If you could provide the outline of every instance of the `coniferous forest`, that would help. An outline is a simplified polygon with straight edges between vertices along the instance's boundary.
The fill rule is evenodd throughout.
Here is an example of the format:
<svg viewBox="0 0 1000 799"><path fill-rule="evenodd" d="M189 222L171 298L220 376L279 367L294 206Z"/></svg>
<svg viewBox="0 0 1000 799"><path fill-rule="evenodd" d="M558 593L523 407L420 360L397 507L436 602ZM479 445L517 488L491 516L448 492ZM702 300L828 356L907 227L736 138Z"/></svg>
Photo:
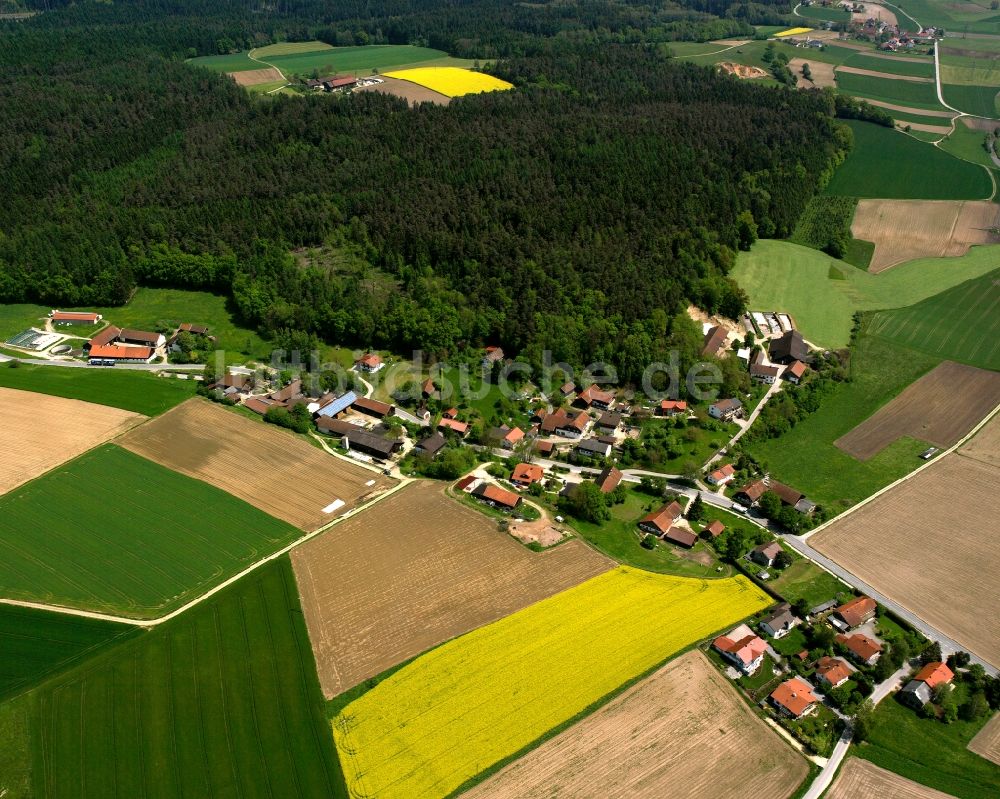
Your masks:
<svg viewBox="0 0 1000 799"><path fill-rule="evenodd" d="M136 285L171 285L230 293L242 317L266 334L313 336L345 345L419 349L441 356L488 341L535 359L543 348L571 364L606 358L629 380L671 344L674 316L690 302L734 316L746 300L727 275L738 251L759 236L784 236L850 145L850 131L838 124L831 96L748 84L669 58L669 40L736 34L747 24L787 12L787 6L706 2L627 4L607 0L534 6L501 0L377 0L371 3L310 0L267 3L143 0L111 4L29 1L17 5L50 9L26 21L0 23L0 302L39 302L67 307L124 303ZM497 59L490 71L515 84L517 90L457 99L450 105L408 108L403 100L373 93L254 99L225 77L185 64L183 59L280 40L318 38L335 44L420 42L468 58ZM289 251L326 243L368 264L372 280L301 264Z"/></svg>

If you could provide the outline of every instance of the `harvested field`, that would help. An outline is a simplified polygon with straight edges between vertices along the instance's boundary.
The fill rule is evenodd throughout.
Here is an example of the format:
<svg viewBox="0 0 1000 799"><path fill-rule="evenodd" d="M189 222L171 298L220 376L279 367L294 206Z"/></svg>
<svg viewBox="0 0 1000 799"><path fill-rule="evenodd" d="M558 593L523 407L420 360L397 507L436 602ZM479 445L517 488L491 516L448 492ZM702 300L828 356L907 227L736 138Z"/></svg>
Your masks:
<svg viewBox="0 0 1000 799"><path fill-rule="evenodd" d="M807 763L740 699L735 690L699 650L693 650L660 669L600 710L556 736L466 794L467 799L548 799L555 796L594 799L625 797L656 799L674 794L678 786L684 786L683 796L697 798L742 794L781 799L792 794L808 773Z"/></svg>
<svg viewBox="0 0 1000 799"><path fill-rule="evenodd" d="M405 488L291 553L324 693L330 698L436 645L498 619L610 569L615 564L578 541L569 541L543 553L534 553L499 530L493 520L447 496L437 484L421 482Z"/></svg>
<svg viewBox="0 0 1000 799"><path fill-rule="evenodd" d="M897 74L841 65L836 67L837 72L848 73L877 78L917 83L935 83L932 78L921 77Z"/></svg>
<svg viewBox="0 0 1000 799"><path fill-rule="evenodd" d="M955 116L955 112L916 108L909 106L895 104L877 100L869 99L865 101L871 105L885 109L922 116L950 119ZM970 118L965 117L963 121Z"/></svg>
<svg viewBox="0 0 1000 799"><path fill-rule="evenodd" d="M991 419L974 437L959 449L959 453L965 456L1000 469L1000 413Z"/></svg>
<svg viewBox="0 0 1000 799"><path fill-rule="evenodd" d="M834 65L828 63L813 61L803 58L795 58L789 62L788 67L797 78L797 88L811 88L836 87ZM807 63L810 67L811 80L805 79L801 73L802 66Z"/></svg>
<svg viewBox="0 0 1000 799"><path fill-rule="evenodd" d="M0 387L0 417L3 421L5 458L0 461L0 494L5 493L144 421L145 416L110 407L77 400Z"/></svg>
<svg viewBox="0 0 1000 799"><path fill-rule="evenodd" d="M121 446L174 470L209 483L276 517L311 532L395 484L394 480L329 455L285 431L265 423L252 420L202 399L192 399L120 439ZM325 510L338 502L343 503L330 511Z"/></svg>
<svg viewBox="0 0 1000 799"><path fill-rule="evenodd" d="M940 448L952 447L1000 403L1000 373L945 361L907 387L897 396L834 443L841 450L862 461L870 459L896 440L904 436L928 442Z"/></svg>
<svg viewBox="0 0 1000 799"><path fill-rule="evenodd" d="M283 76L279 70L275 68L262 68L260 69L248 70L228 73L236 82L239 86L249 86L274 82L284 80Z"/></svg>
<svg viewBox="0 0 1000 799"><path fill-rule="evenodd" d="M1000 573L1000 557L995 520L1000 516L1000 469L954 452L810 538L810 544L882 593L898 602L994 666L1000 666L1000 582L988 576Z"/></svg>
<svg viewBox="0 0 1000 799"><path fill-rule="evenodd" d="M904 120L895 120L897 127L902 130L908 130L924 132L942 136L948 135L951 131L951 126L932 125L923 123L912 122Z"/></svg>
<svg viewBox="0 0 1000 799"><path fill-rule="evenodd" d="M966 116L961 118L961 122L968 128L985 132L994 132L1000 125L997 120Z"/></svg>
<svg viewBox="0 0 1000 799"><path fill-rule="evenodd" d="M1000 225L1000 205L985 201L860 200L851 227L853 237L876 243L876 248L869 267L870 272L878 273L902 263L924 257L956 257L966 254L972 245L1000 243L1000 236L995 231ZM915 124L914 129L924 129Z"/></svg>
<svg viewBox="0 0 1000 799"><path fill-rule="evenodd" d="M951 799L950 795L922 785L856 757L848 757L829 791L825 795L825 799L859 799L859 797L879 797L879 799Z"/></svg>
<svg viewBox="0 0 1000 799"><path fill-rule="evenodd" d="M370 91L393 95L407 100L412 107L423 102L429 102L441 105L446 105L451 102L451 98L423 86L404 80L382 76L383 83L360 87L353 91Z"/></svg>
<svg viewBox="0 0 1000 799"><path fill-rule="evenodd" d="M981 729L968 745L969 750L994 763L1000 764L1000 713L996 713L990 721Z"/></svg>

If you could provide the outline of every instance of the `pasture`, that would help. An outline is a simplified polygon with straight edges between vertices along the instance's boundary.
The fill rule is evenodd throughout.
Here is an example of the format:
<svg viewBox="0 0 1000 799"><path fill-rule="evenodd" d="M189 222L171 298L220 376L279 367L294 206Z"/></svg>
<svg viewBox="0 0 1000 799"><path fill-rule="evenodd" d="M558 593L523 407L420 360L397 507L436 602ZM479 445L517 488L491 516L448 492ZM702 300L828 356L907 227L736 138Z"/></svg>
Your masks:
<svg viewBox="0 0 1000 799"><path fill-rule="evenodd" d="M7 455L0 462L0 495L30 480L142 422L146 417L106 406L0 387L0 414L4 427L4 444Z"/></svg>
<svg viewBox="0 0 1000 799"><path fill-rule="evenodd" d="M0 387L32 392L118 408L147 416L155 416L188 399L194 394L196 385L193 381L159 377L145 372L121 369L76 368L28 365L21 363L17 369L0 363Z"/></svg>
<svg viewBox="0 0 1000 799"><path fill-rule="evenodd" d="M286 559L258 571L189 612L45 684L29 697L35 795L61 799L129 799L146 796L215 798L241 796L345 797L291 572Z"/></svg>
<svg viewBox="0 0 1000 799"><path fill-rule="evenodd" d="M447 496L437 483L421 482L406 487L293 551L292 558L324 692L330 698L447 640L494 621L613 568L614 564L578 541L570 541L542 553L534 553L497 528L495 521Z"/></svg>
<svg viewBox="0 0 1000 799"><path fill-rule="evenodd" d="M941 148L959 158L988 167L992 169L994 165L985 146L986 134L981 129L977 129L974 125L984 123L1000 127L1000 122L991 123L986 120L974 120L968 116L956 121L955 128L948 137L939 144ZM991 241L996 242L1000 237L993 235Z"/></svg>
<svg viewBox="0 0 1000 799"><path fill-rule="evenodd" d="M989 523L1000 515L1000 469L956 452L951 454L809 538L810 544L882 593L891 597L993 665L1000 666L1000 582L984 577L1000 571L1000 556Z"/></svg>
<svg viewBox="0 0 1000 799"><path fill-rule="evenodd" d="M1000 269L969 280L910 306L873 314L870 321L870 334L938 358L945 358L988 369L1000 369L1000 315L996 312L1000 299ZM995 265L999 247L973 249L969 256L978 253L991 256ZM929 261L917 261L910 264L915 270L927 265Z"/></svg>
<svg viewBox="0 0 1000 799"><path fill-rule="evenodd" d="M992 185L985 170L899 132L872 123L848 121L854 134L855 146L845 161L836 171L824 191L828 194L866 198L948 200L987 200L992 194ZM875 97L911 106L915 104L907 98ZM913 86L933 88L931 84L905 84ZM866 77L855 76L864 81L874 80Z"/></svg>
<svg viewBox="0 0 1000 799"><path fill-rule="evenodd" d="M995 713L992 717L970 742L967 748L971 751L992 762L1000 765L1000 713Z"/></svg>
<svg viewBox="0 0 1000 799"><path fill-rule="evenodd" d="M534 745L541 738L604 702L610 695L691 644L768 606L773 601L743 577L711 581L676 578L620 567L434 649L395 672L342 709L331 723L351 793L379 799L436 799L445 796Z"/></svg>
<svg viewBox="0 0 1000 799"><path fill-rule="evenodd" d="M451 98L472 94L508 90L514 88L512 84L487 74L459 68L443 66L444 67L422 67L393 72L385 72L386 76L410 82Z"/></svg>
<svg viewBox="0 0 1000 799"><path fill-rule="evenodd" d="M91 657L114 642L124 640L138 632L138 628L104 621L3 604L0 608L0 652L4 653L0 661L0 700L4 701L31 688L51 676Z"/></svg>
<svg viewBox="0 0 1000 799"><path fill-rule="evenodd" d="M864 99L868 98L913 107L921 107L934 110L944 110L937 99L935 87L931 80L924 78L911 78L903 79L903 75L892 77L889 73L869 74L854 72L839 66L836 71L837 85L840 92Z"/></svg>
<svg viewBox="0 0 1000 799"><path fill-rule="evenodd" d="M808 774L807 763L747 706L726 678L697 650L682 655L640 682L589 717L583 719L462 796L468 799L548 799L554 796L594 799L627 796L636 799L654 799L675 794L678 786L684 786L683 795L691 799L708 799L735 794L758 795L779 799L789 797Z"/></svg>
<svg viewBox="0 0 1000 799"><path fill-rule="evenodd" d="M945 361L910 385L885 405L834 443L841 450L862 461L868 460L898 439L905 436L927 442L943 449L949 448L961 440L1000 403L1000 373Z"/></svg>
<svg viewBox="0 0 1000 799"><path fill-rule="evenodd" d="M919 784L856 757L848 757L829 790L825 795L826 799L856 799L860 797L885 797L889 799L950 799L950 795Z"/></svg>
<svg viewBox="0 0 1000 799"><path fill-rule="evenodd" d="M288 431L239 414L203 399L195 398L156 420L132 431L118 440L122 447L173 470L205 482L273 516L308 532L320 527L393 485L395 481L375 471L325 453Z"/></svg>
<svg viewBox="0 0 1000 799"><path fill-rule="evenodd" d="M300 534L296 529L271 518L210 485L190 479L112 445L103 445L0 498L0 583L4 597L84 609L137 618L154 618L178 607L266 555L295 540Z"/></svg>

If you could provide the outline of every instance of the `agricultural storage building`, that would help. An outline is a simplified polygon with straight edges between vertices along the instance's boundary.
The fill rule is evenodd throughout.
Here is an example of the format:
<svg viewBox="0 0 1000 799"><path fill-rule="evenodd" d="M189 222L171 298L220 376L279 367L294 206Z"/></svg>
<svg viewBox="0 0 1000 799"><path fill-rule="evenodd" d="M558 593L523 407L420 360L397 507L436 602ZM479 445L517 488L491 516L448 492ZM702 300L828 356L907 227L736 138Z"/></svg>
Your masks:
<svg viewBox="0 0 1000 799"><path fill-rule="evenodd" d="M803 361L807 360L809 356L809 351L801 334L796 330L791 330L778 338L771 341L769 349L769 356L772 363L789 364L796 360Z"/></svg>
<svg viewBox="0 0 1000 799"><path fill-rule="evenodd" d="M438 429L443 430L449 430L461 437L467 435L469 428L469 424L453 418L442 418L438 425Z"/></svg>
<svg viewBox="0 0 1000 799"><path fill-rule="evenodd" d="M717 519L711 522L702 530L714 539L718 537L725 530L725 526Z"/></svg>
<svg viewBox="0 0 1000 799"><path fill-rule="evenodd" d="M357 411L379 418L393 415L395 409L392 405L365 397L357 396L351 405Z"/></svg>
<svg viewBox="0 0 1000 799"><path fill-rule="evenodd" d="M317 429L322 432L332 435L342 436L360 429L358 426L342 420L325 416L317 417L316 423Z"/></svg>
<svg viewBox="0 0 1000 799"><path fill-rule="evenodd" d="M711 357L716 356L725 345L728 339L728 331L724 328L720 326L713 326L707 332L704 338L703 348L701 352L702 357Z"/></svg>
<svg viewBox="0 0 1000 799"><path fill-rule="evenodd" d="M95 346L101 346L111 344L118 340L121 329L112 325L110 325L93 336L85 346L85 348L91 348Z"/></svg>
<svg viewBox="0 0 1000 799"><path fill-rule="evenodd" d="M683 509L678 502L674 501L656 511L649 514L638 522L640 529L658 536L667 533L675 521L681 517L683 513Z"/></svg>
<svg viewBox="0 0 1000 799"><path fill-rule="evenodd" d="M439 431L420 441L416 449L428 456L433 457L437 455L440 450L444 448L447 442L444 436Z"/></svg>
<svg viewBox="0 0 1000 799"><path fill-rule="evenodd" d="M131 344L149 347L154 349L165 344L165 337L159 333L150 332L133 329L122 329L117 337L121 342Z"/></svg>
<svg viewBox="0 0 1000 799"><path fill-rule="evenodd" d="M66 312L57 310L53 310L50 314L52 321L57 324L80 324L91 325L96 324L103 319L102 315L91 312Z"/></svg>
<svg viewBox="0 0 1000 799"><path fill-rule="evenodd" d="M804 362L795 359L787 368L783 376L787 380L796 384L800 383L808 367Z"/></svg>
<svg viewBox="0 0 1000 799"><path fill-rule="evenodd" d="M692 548L697 541L697 535L688 529L672 525L664 536L665 540L685 548Z"/></svg>
<svg viewBox="0 0 1000 799"><path fill-rule="evenodd" d="M603 470L595 479L596 484L602 493L609 493L615 490L618 486L623 478L623 474L620 470L613 466L609 466Z"/></svg>
<svg viewBox="0 0 1000 799"><path fill-rule="evenodd" d="M150 347L124 346L109 344L107 345L91 346L89 356L92 359L112 360L118 362L128 362L147 363L151 361L155 353Z"/></svg>
<svg viewBox="0 0 1000 799"><path fill-rule="evenodd" d="M398 440L388 439L361 429L344 434L343 441L345 447L349 450L356 450L373 457L385 460L402 447L402 442Z"/></svg>
<svg viewBox="0 0 1000 799"><path fill-rule="evenodd" d="M489 483L483 483L473 490L473 495L485 503L497 508L508 511L515 509L520 505L522 501L521 497L516 494Z"/></svg>
<svg viewBox="0 0 1000 799"><path fill-rule="evenodd" d="M340 397L332 399L318 409L316 413L317 417L326 417L333 418L344 412L354 404L358 399L357 393L350 391Z"/></svg>

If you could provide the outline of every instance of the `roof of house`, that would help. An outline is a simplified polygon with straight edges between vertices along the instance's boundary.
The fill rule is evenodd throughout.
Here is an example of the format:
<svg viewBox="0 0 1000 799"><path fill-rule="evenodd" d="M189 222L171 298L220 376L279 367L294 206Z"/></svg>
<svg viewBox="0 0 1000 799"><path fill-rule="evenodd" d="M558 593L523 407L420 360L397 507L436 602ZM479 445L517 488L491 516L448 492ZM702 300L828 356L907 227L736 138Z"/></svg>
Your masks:
<svg viewBox="0 0 1000 799"><path fill-rule="evenodd" d="M516 443L524 438L525 433L518 427L514 427L507 432L503 437L504 440L511 444Z"/></svg>
<svg viewBox="0 0 1000 799"><path fill-rule="evenodd" d="M442 418L437 426L440 428L449 429L463 435L469 430L469 424L452 418Z"/></svg>
<svg viewBox="0 0 1000 799"><path fill-rule="evenodd" d="M184 332L188 332L197 335L204 335L208 333L209 327L204 325L188 323L183 323L179 325L179 331Z"/></svg>
<svg viewBox="0 0 1000 799"><path fill-rule="evenodd" d="M849 678L852 672L846 662L839 658L827 656L823 656L817 663L816 675L823 678L832 685L836 685Z"/></svg>
<svg viewBox="0 0 1000 799"><path fill-rule="evenodd" d="M764 480L756 480L744 486L736 493L745 495L746 496L753 501L757 501L767 491L767 487L763 481Z"/></svg>
<svg viewBox="0 0 1000 799"><path fill-rule="evenodd" d="M874 600L866 596L859 596L837 607L835 613L840 616L849 627L854 627L860 625L876 611L877 606Z"/></svg>
<svg viewBox="0 0 1000 799"><path fill-rule="evenodd" d="M770 695L771 700L784 708L795 717L800 716L811 705L818 701L812 690L811 686L799 677L795 677L781 683Z"/></svg>
<svg viewBox="0 0 1000 799"><path fill-rule="evenodd" d="M91 321L96 322L100 315L95 312L68 312L55 310L51 315L52 321Z"/></svg>
<svg viewBox="0 0 1000 799"><path fill-rule="evenodd" d="M720 481L735 474L735 467L731 464L727 464L712 472L710 476L714 481Z"/></svg>
<svg viewBox="0 0 1000 799"><path fill-rule="evenodd" d="M425 394L430 395L434 394L437 390L433 378L427 378L422 385L422 393Z"/></svg>
<svg viewBox="0 0 1000 799"><path fill-rule="evenodd" d="M661 411L683 411L687 409L687 402L680 400L672 400L666 399L661 401L660 406Z"/></svg>
<svg viewBox="0 0 1000 799"><path fill-rule="evenodd" d="M122 329L119 336L122 340L139 341L153 345L157 343L161 337L161 334L157 333L132 329Z"/></svg>
<svg viewBox="0 0 1000 799"><path fill-rule="evenodd" d="M331 88L339 88L347 86L351 86L357 83L357 79L349 76L336 76L336 77L324 80L323 83Z"/></svg>
<svg viewBox="0 0 1000 799"><path fill-rule="evenodd" d="M576 390L576 385L572 382L567 382L560 387L560 393L566 396L572 393Z"/></svg>
<svg viewBox="0 0 1000 799"><path fill-rule="evenodd" d="M541 423L541 429L543 432L550 433L560 429L572 428L580 433L584 430L589 420L589 418L585 412L581 412L571 416L565 409L561 408L554 412L543 416Z"/></svg>
<svg viewBox="0 0 1000 799"><path fill-rule="evenodd" d="M152 348L141 346L124 346L112 344L105 345L91 346L89 356L93 358L118 359L136 359L147 360L153 356L154 352Z"/></svg>
<svg viewBox="0 0 1000 799"><path fill-rule="evenodd" d="M536 464L522 463L518 463L513 470L511 478L512 482L521 483L531 483L541 481L544 477L544 469L540 466Z"/></svg>
<svg viewBox="0 0 1000 799"><path fill-rule="evenodd" d="M755 363L752 363L749 368L749 373L755 377L777 377L780 372L780 367Z"/></svg>
<svg viewBox="0 0 1000 799"><path fill-rule="evenodd" d="M802 493L787 485L778 481L772 480L767 490L773 492L780 498L783 503L793 506L805 497Z"/></svg>
<svg viewBox="0 0 1000 799"><path fill-rule="evenodd" d="M517 494L490 483L483 483L475 489L473 493L477 496L491 501L498 504L511 508L515 507L522 500Z"/></svg>
<svg viewBox="0 0 1000 799"><path fill-rule="evenodd" d="M600 417L597 424L602 427L613 428L617 428L621 423L622 416L617 413L604 412Z"/></svg>
<svg viewBox="0 0 1000 799"><path fill-rule="evenodd" d="M330 417L338 415L356 403L360 399L355 392L350 391L341 396L331 399L320 407L316 412L319 417Z"/></svg>
<svg viewBox="0 0 1000 799"><path fill-rule="evenodd" d="M879 642L862 633L856 633L849 636L842 634L837 635L835 640L843 644L853 653L863 661L866 662L874 656L882 651L882 647Z"/></svg>
<svg viewBox="0 0 1000 799"><path fill-rule="evenodd" d="M287 401L302 394L302 380L296 379L283 388L270 394L270 398L280 401Z"/></svg>
<svg viewBox="0 0 1000 799"><path fill-rule="evenodd" d="M261 415L265 415L267 411L273 407L285 407L284 403L263 397L250 397L244 402L244 406L250 410Z"/></svg>
<svg viewBox="0 0 1000 799"><path fill-rule="evenodd" d="M316 419L317 428L322 431L332 434L341 435L352 432L358 429L358 426L345 421L326 416L322 416Z"/></svg>
<svg viewBox="0 0 1000 799"><path fill-rule="evenodd" d="M537 452L541 454L549 454L553 451L554 447L553 442L543 441L536 441L534 447Z"/></svg>
<svg viewBox="0 0 1000 799"><path fill-rule="evenodd" d="M780 543L772 541L754 547L753 552L762 554L770 560L773 560L782 550Z"/></svg>
<svg viewBox="0 0 1000 799"><path fill-rule="evenodd" d="M458 410L456 407L452 407L442 412L442 415L444 418L453 419L457 418L458 414Z"/></svg>
<svg viewBox="0 0 1000 799"><path fill-rule="evenodd" d="M236 373L227 373L215 383L215 387L231 387L239 389L245 388L250 382L250 378L248 375Z"/></svg>
<svg viewBox="0 0 1000 799"><path fill-rule="evenodd" d="M704 529L704 531L710 534L714 538L718 537L725 529L725 527L722 522L716 519L709 523Z"/></svg>
<svg viewBox="0 0 1000 799"><path fill-rule="evenodd" d="M790 625L794 622L795 617L791 612L789 603L783 602L778 605L771 613L761 619L761 623L766 624L774 629L775 628Z"/></svg>
<svg viewBox="0 0 1000 799"><path fill-rule="evenodd" d="M728 331L724 328L720 326L712 326L705 336L703 348L701 352L701 356L712 356L717 354L720 349L725 343L728 337Z"/></svg>
<svg viewBox="0 0 1000 799"><path fill-rule="evenodd" d="M697 535L690 530L677 526L671 526L663 537L667 540L679 544L686 547L692 547L697 541Z"/></svg>
<svg viewBox="0 0 1000 799"><path fill-rule="evenodd" d="M786 371L786 376L791 376L800 379L806 371L808 367L803 361L795 360L788 367Z"/></svg>
<svg viewBox="0 0 1000 799"><path fill-rule="evenodd" d="M577 443L576 448L585 452L590 452L602 454L606 454L610 445L607 443L588 438L581 440Z"/></svg>
<svg viewBox="0 0 1000 799"><path fill-rule="evenodd" d="M463 491L471 485L476 482L478 478L473 475L468 475L460 480L455 484L455 488Z"/></svg>
<svg viewBox="0 0 1000 799"><path fill-rule="evenodd" d="M399 440L390 439L359 428L344 435L345 443L348 448L357 447L372 451L384 457L389 456L400 444Z"/></svg>
<svg viewBox="0 0 1000 799"><path fill-rule="evenodd" d="M577 399L584 402L589 405L595 402L607 405L611 403L614 399L614 395L608 392L603 391L598 388L596 384L592 384L578 394Z"/></svg>
<svg viewBox="0 0 1000 799"><path fill-rule="evenodd" d="M771 360L786 359L805 360L808 356L809 351L799 330L790 330L780 337L771 341L769 349Z"/></svg>
<svg viewBox="0 0 1000 799"><path fill-rule="evenodd" d="M713 647L734 657L746 665L753 662L763 655L767 647L766 642L758 636L751 634L735 640L727 635L720 636L713 641Z"/></svg>
<svg viewBox="0 0 1000 799"><path fill-rule="evenodd" d="M674 501L653 512L652 512L640 520L639 524L645 524L654 526L662 532L667 532L670 528L675 520L682 516L683 510L678 502Z"/></svg>
<svg viewBox="0 0 1000 799"><path fill-rule="evenodd" d="M447 443L447 439L441 433L436 432L425 438L419 442L418 447L424 452L432 455L438 453Z"/></svg>
<svg viewBox="0 0 1000 799"><path fill-rule="evenodd" d="M90 347L106 345L116 340L122 332L121 329L113 325L112 324L100 331L89 340Z"/></svg>
<svg viewBox="0 0 1000 799"><path fill-rule="evenodd" d="M736 398L726 398L713 403L712 407L723 413L741 408L742 408L742 402Z"/></svg>
<svg viewBox="0 0 1000 799"><path fill-rule="evenodd" d="M914 679L909 681L901 691L904 694L911 694L916 695L923 704L930 702L932 698L932 693L930 688L927 683Z"/></svg>
<svg viewBox="0 0 1000 799"><path fill-rule="evenodd" d="M381 365L382 361L381 357L377 354L373 353L367 353L358 359L355 363L358 365L371 368Z"/></svg>
<svg viewBox="0 0 1000 799"><path fill-rule="evenodd" d="M614 466L608 466L599 474L594 481L602 493L609 493L615 489L620 483L623 477L623 473Z"/></svg>
<svg viewBox="0 0 1000 799"><path fill-rule="evenodd" d="M913 679L927 684L929 688L934 689L937 685L950 683L954 677L954 673L945 663L939 662L930 662L923 666Z"/></svg>
<svg viewBox="0 0 1000 799"><path fill-rule="evenodd" d="M361 396L357 396L352 403L353 408L380 416L386 416L391 414L394 407L386 403Z"/></svg>

